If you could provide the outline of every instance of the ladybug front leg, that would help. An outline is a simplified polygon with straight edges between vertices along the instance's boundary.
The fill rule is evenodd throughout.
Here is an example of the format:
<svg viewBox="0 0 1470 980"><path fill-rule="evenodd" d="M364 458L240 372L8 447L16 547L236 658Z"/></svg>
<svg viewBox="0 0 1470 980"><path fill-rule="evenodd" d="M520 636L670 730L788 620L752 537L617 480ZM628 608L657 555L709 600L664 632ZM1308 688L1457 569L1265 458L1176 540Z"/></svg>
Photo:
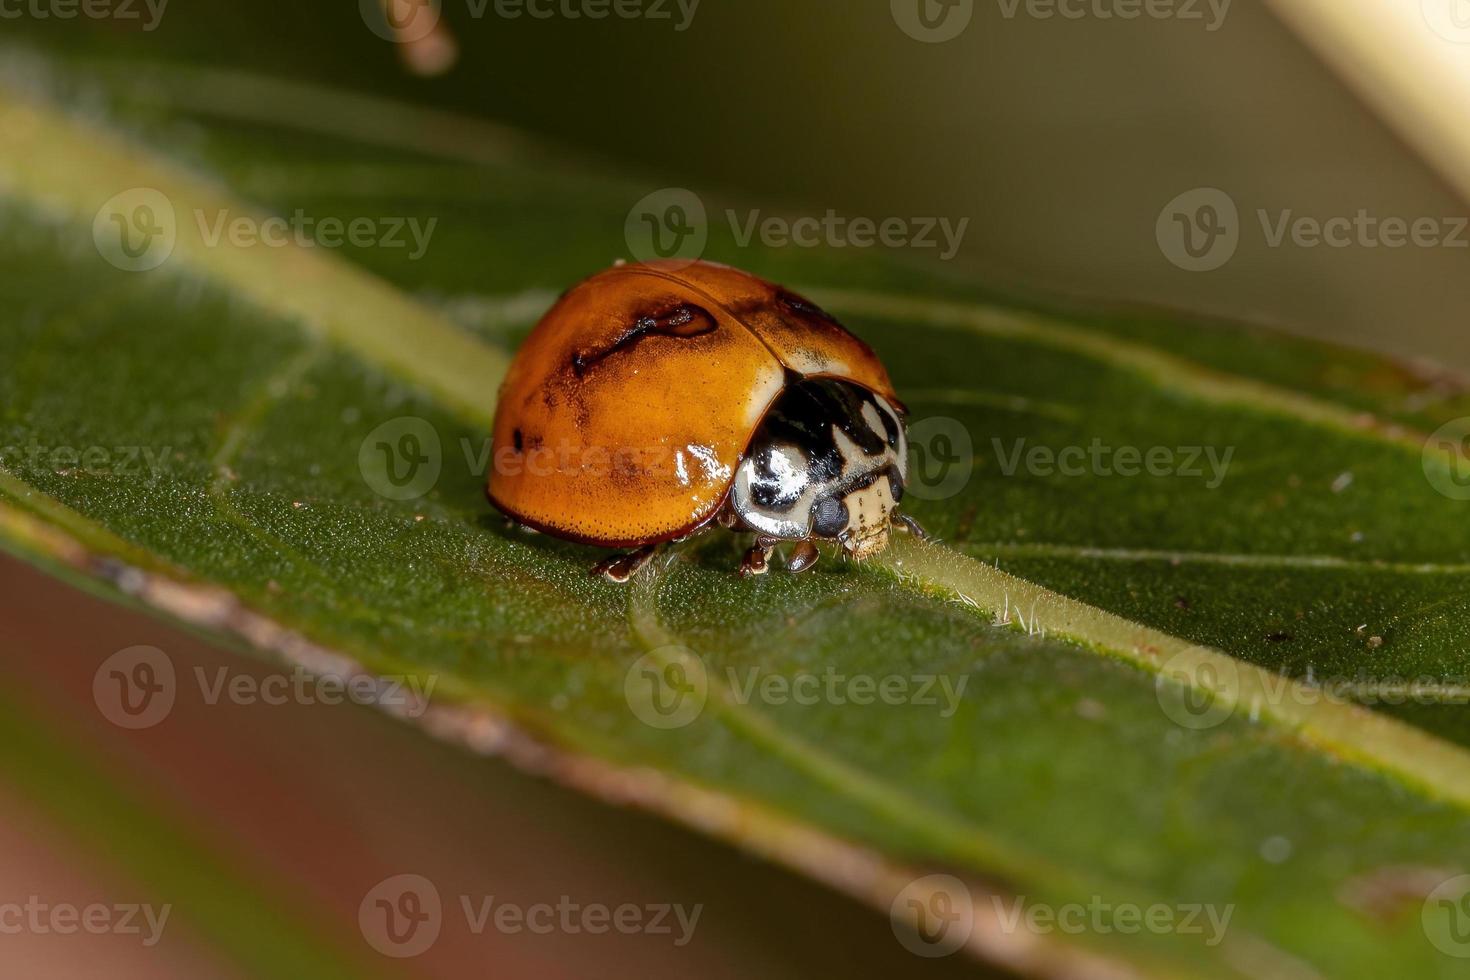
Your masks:
<svg viewBox="0 0 1470 980"><path fill-rule="evenodd" d="M590 575L603 577L612 582L620 584L626 583L652 558L659 548L658 544L650 544L631 552L611 556L596 563L590 571Z"/></svg>
<svg viewBox="0 0 1470 980"><path fill-rule="evenodd" d="M755 543L745 554L738 571L739 576L743 578L748 576L765 574L769 567L769 557L778 539L758 533Z"/></svg>
<svg viewBox="0 0 1470 980"><path fill-rule="evenodd" d="M800 573L812 567L818 559L819 552L815 543L812 539L808 538L797 543L789 555L786 563L788 570L794 573Z"/></svg>

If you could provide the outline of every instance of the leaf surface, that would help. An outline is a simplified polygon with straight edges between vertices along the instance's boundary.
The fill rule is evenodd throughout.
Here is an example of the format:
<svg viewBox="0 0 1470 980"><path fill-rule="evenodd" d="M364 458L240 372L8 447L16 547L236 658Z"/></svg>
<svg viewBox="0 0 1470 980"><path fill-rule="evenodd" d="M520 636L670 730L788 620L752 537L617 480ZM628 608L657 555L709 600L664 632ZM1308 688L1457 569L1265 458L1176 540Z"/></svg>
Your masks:
<svg viewBox="0 0 1470 980"><path fill-rule="evenodd" d="M540 149L471 128L426 152L404 107L313 90L276 118L240 98L248 78L156 69L101 125L11 89L0 95L0 268L0 540L8 549L317 671L411 679L435 692L425 726L612 798L647 805L798 867L903 916L959 898L971 906L957 927L973 950L1014 968L1057 975L1085 968L1155 976L1455 976L1463 963L1431 944L1421 917L1428 888L1470 868L1470 732L1464 705L1470 531L1462 502L1434 489L1457 476L1458 458L1424 450L1426 433L1465 410L1460 389L1366 355L1217 325L1013 304L880 255L739 247L716 217L707 254L810 293L880 351L912 412L921 472L910 508L941 543L899 542L880 562L857 568L826 555L811 575L734 579L740 544L723 533L696 538L626 589L588 578L589 550L507 529L483 501L489 412L508 354L561 288L623 254L626 210L652 186L549 162ZM221 215L297 214L436 221L428 250L211 244L204 230ZM158 270L126 273L101 260L91 223L104 201L138 186L160 191L175 211L176 247ZM404 500L384 475L405 431L419 436L434 477ZM1014 916L1091 909L1081 930ZM1164 907L1173 927L1143 928L1130 914ZM964 894L948 896L930 871L962 878Z"/></svg>

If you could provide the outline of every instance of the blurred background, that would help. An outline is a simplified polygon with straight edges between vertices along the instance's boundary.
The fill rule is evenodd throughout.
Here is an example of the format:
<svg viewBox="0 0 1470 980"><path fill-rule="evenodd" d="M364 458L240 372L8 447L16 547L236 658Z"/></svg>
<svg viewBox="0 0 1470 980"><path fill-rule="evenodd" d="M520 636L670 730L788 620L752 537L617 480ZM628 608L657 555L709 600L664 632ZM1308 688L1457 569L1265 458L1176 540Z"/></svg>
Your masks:
<svg viewBox="0 0 1470 980"><path fill-rule="evenodd" d="M894 218L958 232L899 256L1014 295L1181 307L1462 367L1470 366L1470 239L1456 177L1411 109L1385 111L1379 77L1349 57L1315 22L1310 0L1177 0L1130 19L1143 5L1093 0L683 0L631 4L636 16L590 17L596 0L455 0L386 18L376 4L195 1L132 5L138 17L61 16L64 4L30 0L0 8L0 55L24 72L26 52L56 50L105 74L110 62L208 69L277 111L311 113L296 89L248 88L263 79L366 91L423 111L435 139L455 139L450 110L639 177L648 188L691 188L723 222L722 200L744 201L742 214ZM0 801L0 874L10 891L112 896L181 887L205 897L155 951L122 937L5 936L4 976L216 977L272 975L270 949L303 944L333 974L348 976L630 976L986 975L968 961L917 961L898 945L883 918L801 879L650 817L608 809L356 707L178 705L164 726L121 732L96 714L91 672L116 649L145 643L165 649L181 669L271 672L140 614L84 597L8 559L0 563L11 708ZM401 963L375 956L361 943L357 906L377 881L410 868L466 894L512 896L515 901L704 902L703 923L686 949L658 936L447 935L427 955ZM1457 0L1377 0L1417 23L1424 57L1463 65L1470 38L1455 35ZM209 928L247 915L251 930ZM1423 233L1395 236L1390 218Z"/></svg>

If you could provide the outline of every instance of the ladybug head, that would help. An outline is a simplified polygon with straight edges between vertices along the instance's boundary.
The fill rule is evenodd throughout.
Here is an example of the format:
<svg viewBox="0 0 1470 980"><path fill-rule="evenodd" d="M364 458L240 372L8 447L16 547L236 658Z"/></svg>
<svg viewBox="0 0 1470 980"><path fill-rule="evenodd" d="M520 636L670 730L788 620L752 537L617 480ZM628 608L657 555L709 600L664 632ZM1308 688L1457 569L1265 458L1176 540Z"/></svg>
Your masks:
<svg viewBox="0 0 1470 980"><path fill-rule="evenodd" d="M841 494L821 498L813 509L813 534L822 537L835 538L850 556L860 561L883 550L888 544L892 515L902 494L902 478L890 469L873 475L872 479Z"/></svg>
<svg viewBox="0 0 1470 980"><path fill-rule="evenodd" d="M772 537L797 541L811 537L835 540L854 558L867 558L887 546L890 524L903 491L906 466L906 443L900 416L881 396L848 381L813 377L788 386L768 412L736 473L732 494L733 509L746 526Z"/></svg>

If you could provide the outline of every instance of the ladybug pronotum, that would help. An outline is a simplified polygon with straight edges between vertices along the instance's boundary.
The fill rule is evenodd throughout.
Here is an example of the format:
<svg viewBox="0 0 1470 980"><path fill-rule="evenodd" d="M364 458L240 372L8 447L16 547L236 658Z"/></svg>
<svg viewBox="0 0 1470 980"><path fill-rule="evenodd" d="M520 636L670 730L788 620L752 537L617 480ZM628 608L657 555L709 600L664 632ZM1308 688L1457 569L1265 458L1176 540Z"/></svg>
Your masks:
<svg viewBox="0 0 1470 980"><path fill-rule="evenodd" d="M886 547L892 524L922 536L915 520L898 512L906 477L904 410L876 354L812 302L747 273L714 262L618 264L575 285L538 322L515 357L501 388L493 429L494 463L487 487L490 501L516 523L557 537L599 546L635 549L597 563L592 572L624 583L666 542L681 540L716 525L757 535L740 566L741 575L764 573L777 542L795 541L786 566L798 573L817 561L816 539L835 540L853 558L869 557Z"/></svg>

